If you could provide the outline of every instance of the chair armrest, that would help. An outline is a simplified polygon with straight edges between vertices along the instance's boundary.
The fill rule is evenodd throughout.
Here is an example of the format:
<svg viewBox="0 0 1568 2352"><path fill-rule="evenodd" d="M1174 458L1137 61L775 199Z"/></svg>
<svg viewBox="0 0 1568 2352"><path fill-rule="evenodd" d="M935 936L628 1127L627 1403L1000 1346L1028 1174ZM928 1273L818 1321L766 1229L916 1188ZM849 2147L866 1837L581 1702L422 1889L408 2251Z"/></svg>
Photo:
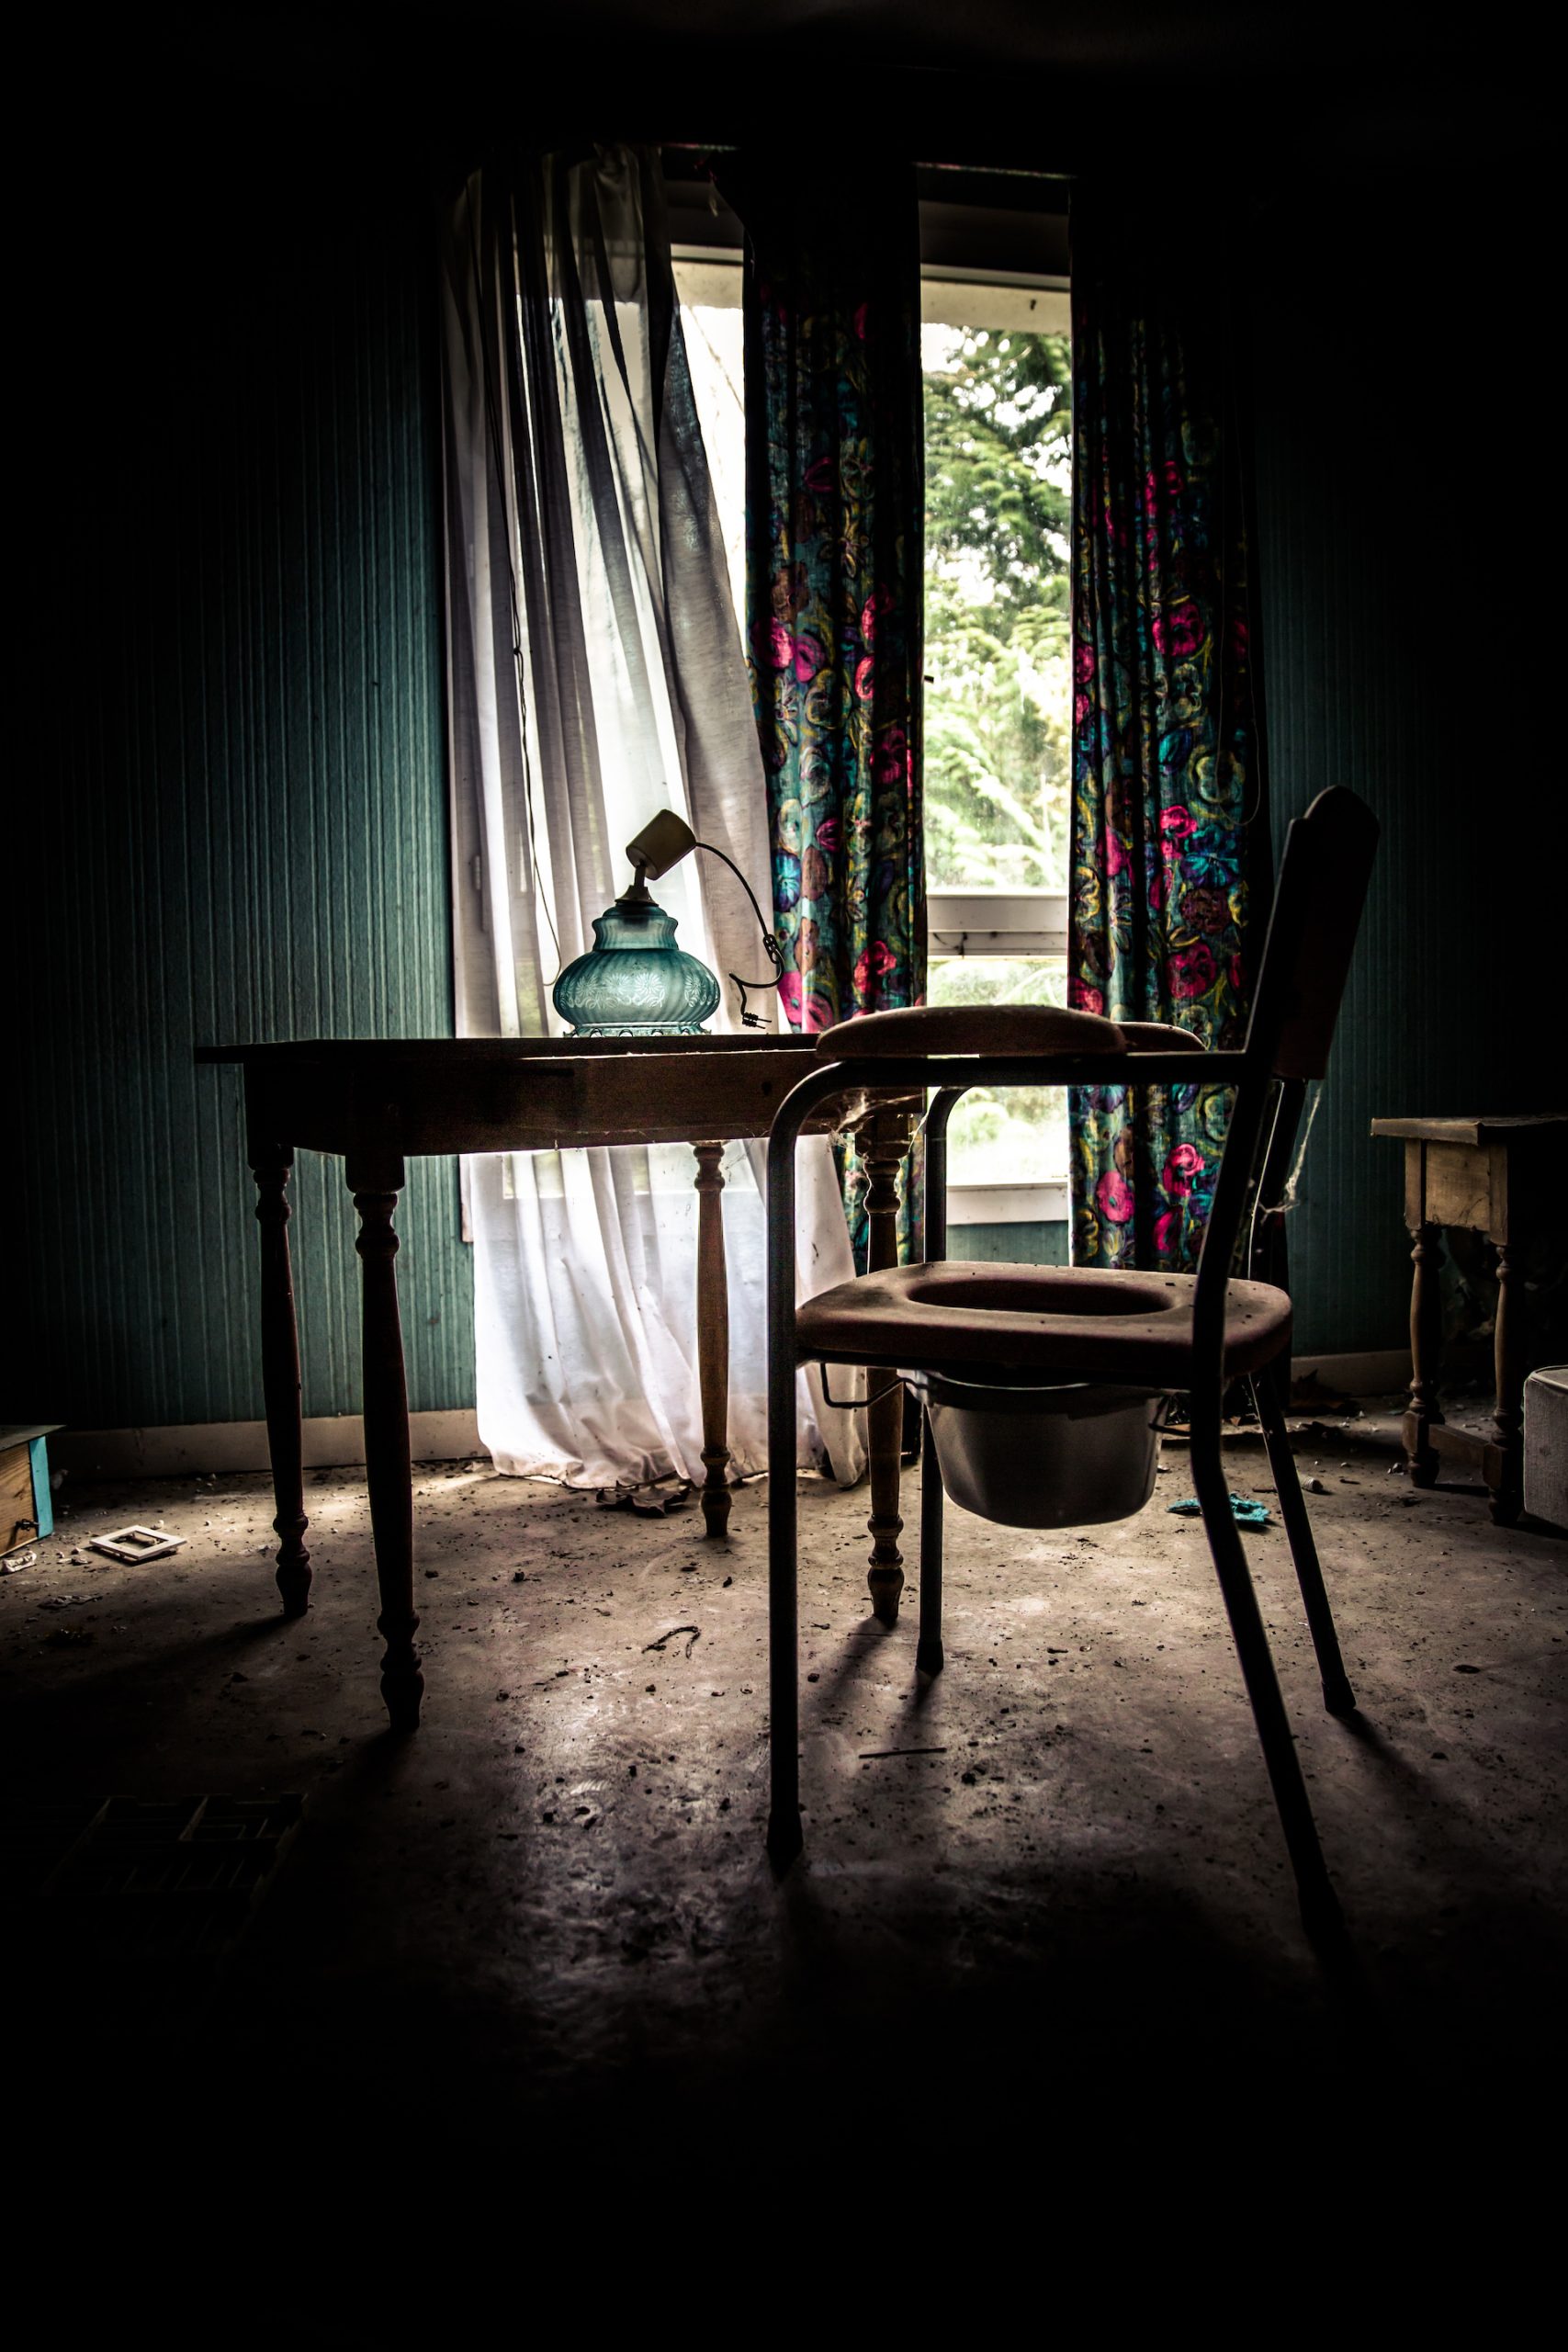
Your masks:
<svg viewBox="0 0 1568 2352"><path fill-rule="evenodd" d="M1179 1081L1166 1074L1148 1082L1177 1083L1201 1080L1200 1063L1219 1058L1210 1082L1235 1083L1240 1057L1233 1051L1215 1056L1194 1033L1169 1023L1114 1022L1095 1013L1048 1006L1010 1005L902 1008L840 1023L818 1035L815 1053L818 1061L840 1064L915 1062L940 1057L976 1057L988 1063L1100 1060L1101 1067L1089 1082L1114 1085L1121 1077L1103 1069L1105 1061L1127 1063L1126 1082L1137 1082L1139 1062L1179 1058L1185 1067ZM942 1073L941 1083L953 1084L960 1073L951 1069ZM1032 1082L1053 1082L1047 1074L1035 1070ZM1074 1073L1065 1072L1060 1083L1078 1082Z"/></svg>
<svg viewBox="0 0 1568 2352"><path fill-rule="evenodd" d="M1131 1051L1134 1053L1182 1051L1202 1053L1206 1051L1201 1039L1194 1033L1173 1023L1123 1021L1118 1023Z"/></svg>

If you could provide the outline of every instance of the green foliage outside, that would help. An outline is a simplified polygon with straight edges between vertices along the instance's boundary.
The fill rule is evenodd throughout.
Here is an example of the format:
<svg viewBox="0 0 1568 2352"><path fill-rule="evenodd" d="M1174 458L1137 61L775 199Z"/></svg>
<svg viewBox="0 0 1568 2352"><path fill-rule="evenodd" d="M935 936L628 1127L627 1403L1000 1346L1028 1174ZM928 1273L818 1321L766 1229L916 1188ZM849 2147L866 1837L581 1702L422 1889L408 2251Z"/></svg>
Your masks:
<svg viewBox="0 0 1568 2352"><path fill-rule="evenodd" d="M1069 517L1071 444L1071 348L1066 336L928 325L923 334L927 508L925 782L928 885L931 888L1065 888L1070 763Z"/></svg>

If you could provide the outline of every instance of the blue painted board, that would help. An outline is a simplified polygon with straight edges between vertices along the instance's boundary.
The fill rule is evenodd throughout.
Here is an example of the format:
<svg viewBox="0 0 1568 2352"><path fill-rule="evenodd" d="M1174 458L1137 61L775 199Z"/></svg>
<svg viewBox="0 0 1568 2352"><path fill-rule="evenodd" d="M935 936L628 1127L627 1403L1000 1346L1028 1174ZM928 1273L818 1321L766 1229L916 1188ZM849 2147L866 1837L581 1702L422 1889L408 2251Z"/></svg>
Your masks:
<svg viewBox="0 0 1568 2352"><path fill-rule="evenodd" d="M37 1521L39 1539L42 1540L52 1535L54 1527L51 1486L47 1457L47 1436L39 1435L28 1442L34 1501L34 1515Z"/></svg>

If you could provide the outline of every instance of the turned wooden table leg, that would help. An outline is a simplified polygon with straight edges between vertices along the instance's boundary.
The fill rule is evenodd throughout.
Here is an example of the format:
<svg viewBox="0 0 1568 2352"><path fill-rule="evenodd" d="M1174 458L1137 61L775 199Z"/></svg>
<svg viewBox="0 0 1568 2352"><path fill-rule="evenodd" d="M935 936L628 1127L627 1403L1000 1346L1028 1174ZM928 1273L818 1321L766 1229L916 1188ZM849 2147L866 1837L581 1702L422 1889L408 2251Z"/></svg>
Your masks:
<svg viewBox="0 0 1568 2352"><path fill-rule="evenodd" d="M1437 1391L1441 1345L1441 1305L1439 1273L1442 1259L1439 1226L1425 1221L1416 1227L1411 1254L1414 1269L1410 1325L1413 1377L1403 1431L1408 1470L1416 1485L1427 1487L1436 1481L1438 1459L1427 1442L1429 1430L1445 1423Z"/></svg>
<svg viewBox="0 0 1568 2352"><path fill-rule="evenodd" d="M348 1176L361 1226L355 1247L362 1261L363 1396L367 1483L380 1603L378 1625L385 1643L380 1685L393 1730L411 1731L418 1726L423 1680L414 1637L420 1621L413 1608L412 1490L410 1427L395 1267L398 1240L392 1223L404 1174L400 1161L370 1171L350 1165Z"/></svg>
<svg viewBox="0 0 1568 2352"><path fill-rule="evenodd" d="M904 1391L885 1369L869 1374L869 1388L875 1400L867 1408L867 1433L872 1513L866 1524L874 1541L867 1580L875 1616L888 1626L897 1623L905 1578L897 1539L904 1524L899 1511ZM908 1145L903 1121L874 1121L860 1145L867 1173L868 1272L882 1271L897 1263L898 1171Z"/></svg>
<svg viewBox="0 0 1568 2352"><path fill-rule="evenodd" d="M1496 1461L1488 1464L1492 1517L1497 1524L1513 1524L1522 1510L1524 1349L1522 1281L1509 1244L1499 1244L1497 1269L1498 1293L1495 1329L1495 1397L1493 1442Z"/></svg>
<svg viewBox="0 0 1568 2352"><path fill-rule="evenodd" d="M722 1202L724 1181L721 1165L725 1146L720 1142L704 1142L693 1146L698 1165L697 1344L703 1430L705 1478L700 1496L706 1538L725 1538L732 1507L727 1472L731 1458L728 1442L728 1367L729 1336L728 1283Z"/></svg>
<svg viewBox="0 0 1568 2352"><path fill-rule="evenodd" d="M261 1326L264 1396L276 1513L273 1524L280 1544L276 1557L276 1578L286 1618L295 1618L306 1613L312 1577L304 1535L309 1523L303 1507L301 1394L299 1357L288 1227L291 1214L287 1192L294 1156L288 1148L253 1146L252 1167L258 1191L256 1215L261 1226Z"/></svg>

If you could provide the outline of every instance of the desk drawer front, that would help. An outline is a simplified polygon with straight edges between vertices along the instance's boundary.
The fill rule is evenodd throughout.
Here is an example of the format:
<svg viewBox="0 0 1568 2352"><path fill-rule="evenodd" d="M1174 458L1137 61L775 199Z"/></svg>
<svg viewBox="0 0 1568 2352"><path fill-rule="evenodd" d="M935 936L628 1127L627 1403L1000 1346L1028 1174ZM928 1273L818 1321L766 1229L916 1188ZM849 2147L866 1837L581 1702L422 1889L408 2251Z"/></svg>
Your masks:
<svg viewBox="0 0 1568 2352"><path fill-rule="evenodd" d="M1483 1148L1444 1144L1421 1146L1424 1161L1424 1202L1419 1215L1426 1222L1490 1232L1494 1222L1491 1154Z"/></svg>

